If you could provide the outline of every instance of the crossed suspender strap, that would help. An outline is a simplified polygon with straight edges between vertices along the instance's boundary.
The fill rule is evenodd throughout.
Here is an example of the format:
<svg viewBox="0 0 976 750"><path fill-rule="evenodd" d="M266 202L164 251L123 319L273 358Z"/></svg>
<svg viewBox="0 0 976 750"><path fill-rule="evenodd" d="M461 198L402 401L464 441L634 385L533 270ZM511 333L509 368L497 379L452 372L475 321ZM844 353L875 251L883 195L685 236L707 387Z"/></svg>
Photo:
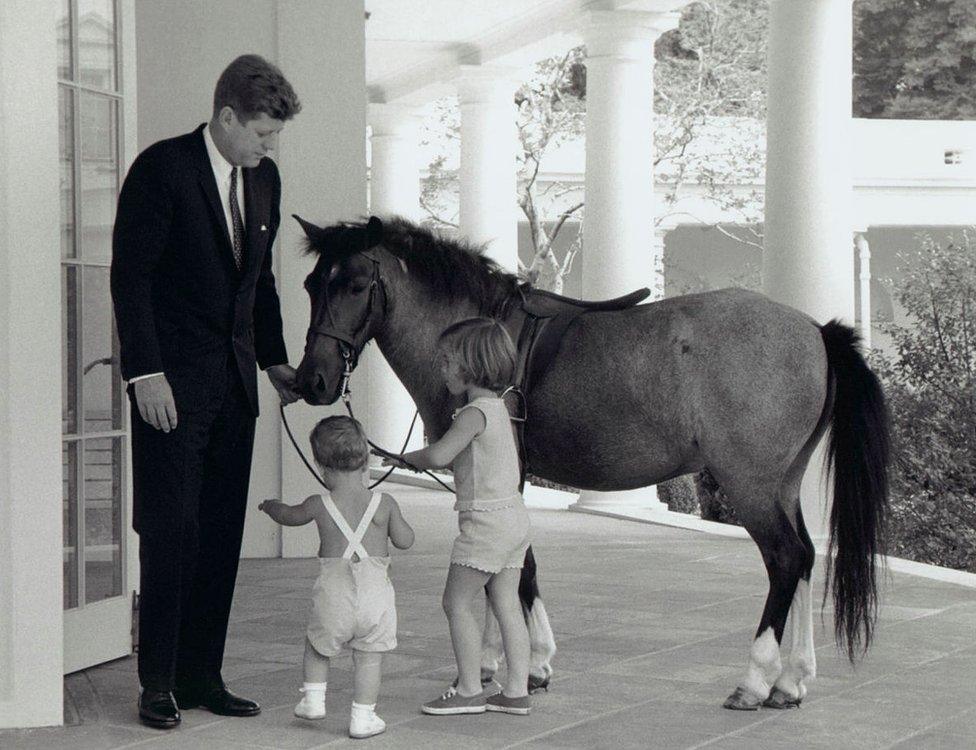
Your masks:
<svg viewBox="0 0 976 750"><path fill-rule="evenodd" d="M382 494L374 492L368 505L355 531L353 531L329 495L322 498L323 504L327 512L348 542L348 545L341 559L351 559L354 554L358 554L360 561L369 557L362 543L365 534L381 502Z"/></svg>

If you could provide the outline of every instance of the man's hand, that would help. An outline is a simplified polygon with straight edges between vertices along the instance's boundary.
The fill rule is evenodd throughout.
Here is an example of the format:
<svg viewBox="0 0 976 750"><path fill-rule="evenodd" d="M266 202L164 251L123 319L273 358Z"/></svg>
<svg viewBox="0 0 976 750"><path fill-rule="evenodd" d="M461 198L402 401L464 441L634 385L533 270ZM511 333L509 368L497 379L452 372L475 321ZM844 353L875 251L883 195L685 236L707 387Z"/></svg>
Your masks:
<svg viewBox="0 0 976 750"><path fill-rule="evenodd" d="M272 384L277 391L282 403L286 405L295 402L301 398L301 394L298 389L296 369L287 364L281 364L267 368L267 373Z"/></svg>
<svg viewBox="0 0 976 750"><path fill-rule="evenodd" d="M267 499L259 503L258 510L266 513L270 515L272 511L272 506L280 501L276 499Z"/></svg>
<svg viewBox="0 0 976 750"><path fill-rule="evenodd" d="M160 374L138 380L133 385L134 393L137 406L142 419L154 428L168 433L176 428L178 423L176 406L170 386L165 376Z"/></svg>

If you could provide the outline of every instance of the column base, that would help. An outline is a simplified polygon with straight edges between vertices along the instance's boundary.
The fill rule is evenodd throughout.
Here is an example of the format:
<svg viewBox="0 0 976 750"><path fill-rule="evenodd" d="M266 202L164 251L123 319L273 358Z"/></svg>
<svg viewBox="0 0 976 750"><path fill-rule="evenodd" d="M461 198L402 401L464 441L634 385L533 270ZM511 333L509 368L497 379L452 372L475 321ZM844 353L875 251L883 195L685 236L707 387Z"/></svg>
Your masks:
<svg viewBox="0 0 976 750"><path fill-rule="evenodd" d="M745 529L737 526L703 520L693 515L670 511L666 505L658 500L655 486L631 491L605 493L590 491L583 491L576 503L569 506L568 510L576 512L670 527L704 532L726 537L747 539L748 535Z"/></svg>
<svg viewBox="0 0 976 750"><path fill-rule="evenodd" d="M668 512L667 506L658 500L656 485L633 490L604 492L589 490L581 491L577 501L570 506L570 510L585 511L596 511L614 508L642 509L649 512Z"/></svg>

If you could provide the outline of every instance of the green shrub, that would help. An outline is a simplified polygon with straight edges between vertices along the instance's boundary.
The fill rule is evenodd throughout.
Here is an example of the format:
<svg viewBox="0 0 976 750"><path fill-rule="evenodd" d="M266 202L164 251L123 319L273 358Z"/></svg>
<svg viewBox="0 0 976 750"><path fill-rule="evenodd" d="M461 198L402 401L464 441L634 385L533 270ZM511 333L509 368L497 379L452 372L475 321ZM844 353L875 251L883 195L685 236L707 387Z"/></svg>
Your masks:
<svg viewBox="0 0 976 750"><path fill-rule="evenodd" d="M668 480L657 485L658 499L668 506L669 511L696 515L700 514L698 497L694 483L690 475L684 475Z"/></svg>
<svg viewBox="0 0 976 750"><path fill-rule="evenodd" d="M694 483L697 493L701 511L701 517L706 520L737 525L741 524L727 498L716 480L707 470L703 470L694 475Z"/></svg>
<svg viewBox="0 0 976 750"><path fill-rule="evenodd" d="M889 535L889 552L912 559L976 572L976 245L970 232L965 232L944 247L923 235L919 253L901 259L902 278L895 286L895 296L907 315L907 324L888 323L883 329L892 337L894 353L887 356L874 352L871 361L884 386L892 419L893 466L890 473L892 502Z"/></svg>

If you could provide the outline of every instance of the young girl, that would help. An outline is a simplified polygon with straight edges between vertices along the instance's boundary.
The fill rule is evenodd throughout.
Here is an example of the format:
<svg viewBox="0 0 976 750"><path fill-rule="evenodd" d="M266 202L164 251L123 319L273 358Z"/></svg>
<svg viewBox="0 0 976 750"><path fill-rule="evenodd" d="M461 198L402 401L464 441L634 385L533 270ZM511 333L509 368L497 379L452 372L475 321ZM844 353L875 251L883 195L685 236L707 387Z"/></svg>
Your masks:
<svg viewBox="0 0 976 750"><path fill-rule="evenodd" d="M531 711L527 687L530 644L517 589L529 540L529 519L519 489L519 462L508 411L498 394L513 380L516 352L509 334L497 320L475 317L455 324L443 331L438 344L438 365L451 395L465 395L467 404L455 412L452 426L439 441L423 449L385 460L384 464L425 470L453 465L460 535L455 539L443 601L458 667L458 683L438 698L423 705L423 713L439 715L481 713L487 710L524 715ZM502 693L486 697L480 679L481 629L475 601L487 584L490 604L499 623L507 665L507 681Z"/></svg>

